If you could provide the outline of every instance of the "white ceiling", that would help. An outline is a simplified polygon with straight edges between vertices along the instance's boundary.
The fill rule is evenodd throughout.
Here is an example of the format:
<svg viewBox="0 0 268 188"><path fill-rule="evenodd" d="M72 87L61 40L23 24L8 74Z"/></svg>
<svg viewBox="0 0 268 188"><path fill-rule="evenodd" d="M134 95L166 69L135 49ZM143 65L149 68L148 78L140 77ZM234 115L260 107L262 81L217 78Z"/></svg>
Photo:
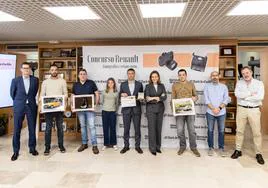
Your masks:
<svg viewBox="0 0 268 188"><path fill-rule="evenodd" d="M247 37L251 36L258 37L268 37L268 16L244 16L232 17L226 16L226 13L240 1L238 0L0 0L0 10L26 20L23 22L0 22L0 41L37 41L60 40L77 40L100 39L131 38L155 38L204 37ZM143 19L139 11L137 4L142 3L165 3L168 2L187 2L188 4L183 17L179 18L163 18ZM99 20L64 21L41 8L48 6L86 6L90 7L103 19Z"/></svg>

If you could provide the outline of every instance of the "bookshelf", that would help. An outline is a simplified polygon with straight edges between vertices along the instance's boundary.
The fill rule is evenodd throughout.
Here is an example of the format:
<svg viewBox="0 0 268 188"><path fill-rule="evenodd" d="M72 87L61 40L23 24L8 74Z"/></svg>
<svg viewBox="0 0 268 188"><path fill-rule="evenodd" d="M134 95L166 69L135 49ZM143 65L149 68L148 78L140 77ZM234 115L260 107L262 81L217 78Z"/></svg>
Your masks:
<svg viewBox="0 0 268 188"><path fill-rule="evenodd" d="M225 125L225 133L228 134L228 139L235 136L236 130L236 117L237 103L234 91L237 80L237 45L220 45L219 60L219 64L220 82L224 84L228 87L229 93L229 97L231 98L231 102L226 107L227 111Z"/></svg>

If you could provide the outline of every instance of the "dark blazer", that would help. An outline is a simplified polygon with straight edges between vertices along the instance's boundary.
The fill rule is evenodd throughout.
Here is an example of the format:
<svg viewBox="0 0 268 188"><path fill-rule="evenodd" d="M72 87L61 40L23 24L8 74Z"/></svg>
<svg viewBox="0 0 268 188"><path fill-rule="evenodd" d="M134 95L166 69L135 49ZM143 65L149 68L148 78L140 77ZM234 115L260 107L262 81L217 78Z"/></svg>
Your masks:
<svg viewBox="0 0 268 188"><path fill-rule="evenodd" d="M141 105L139 100L136 101L136 106L134 107L126 107L122 108L121 113L130 113L132 109L135 114L137 113L141 113ZM128 85L128 81L123 82L120 86L119 99L119 101L121 97L121 93L127 93L129 97L130 96L131 96L130 90ZM139 91L140 92L143 92L143 86L141 82L135 81L135 86L133 95L137 96L136 97L137 99Z"/></svg>
<svg viewBox="0 0 268 188"><path fill-rule="evenodd" d="M14 112L15 113L23 113L24 111L24 107L26 103L27 99L28 100L31 110L36 113L37 108L36 101L36 96L38 91L39 85L39 79L33 76L30 76L30 85L29 90L27 95L26 93L22 76L21 76L14 78L12 81L10 89L10 94L13 100Z"/></svg>
<svg viewBox="0 0 268 188"><path fill-rule="evenodd" d="M146 102L146 112L159 112L163 113L165 109L163 101L165 101L167 99L167 95L165 87L163 84L158 84L156 92L155 88L153 84L147 84L145 90L145 100L147 96L150 97L159 97L160 99L160 101L158 102L154 101L150 101Z"/></svg>

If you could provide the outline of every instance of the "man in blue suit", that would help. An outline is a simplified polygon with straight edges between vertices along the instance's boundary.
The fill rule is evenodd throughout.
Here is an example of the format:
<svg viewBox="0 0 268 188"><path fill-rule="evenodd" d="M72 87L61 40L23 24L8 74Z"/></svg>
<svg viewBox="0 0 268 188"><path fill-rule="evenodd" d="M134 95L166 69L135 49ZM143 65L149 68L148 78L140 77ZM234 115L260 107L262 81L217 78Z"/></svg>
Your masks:
<svg viewBox="0 0 268 188"><path fill-rule="evenodd" d="M17 77L12 80L10 91L10 94L13 100L14 114L14 123L13 146L13 150L14 154L12 155L11 160L16 161L19 155L20 145L20 137L23 121L26 114L27 119L29 135L29 140L28 145L30 149L29 151L32 155L36 156L39 154L36 150L36 123L37 111L36 96L38 91L39 85L39 79L33 76L30 76L31 68L29 63L24 62L21 67L22 76Z"/></svg>
<svg viewBox="0 0 268 188"><path fill-rule="evenodd" d="M131 68L127 70L128 80L122 83L120 87L120 91L119 96L124 97L131 96L135 96L136 98L136 106L132 107L123 107L121 111L123 115L124 133L124 148L120 151L121 155L129 150L129 139L130 135L129 134L131 122L132 119L133 121L135 133L135 149L138 153L142 154L143 152L141 148L140 149L141 133L140 127L141 119L141 105L139 100L137 100L139 92L143 92L143 87L142 83L135 80L135 70Z"/></svg>

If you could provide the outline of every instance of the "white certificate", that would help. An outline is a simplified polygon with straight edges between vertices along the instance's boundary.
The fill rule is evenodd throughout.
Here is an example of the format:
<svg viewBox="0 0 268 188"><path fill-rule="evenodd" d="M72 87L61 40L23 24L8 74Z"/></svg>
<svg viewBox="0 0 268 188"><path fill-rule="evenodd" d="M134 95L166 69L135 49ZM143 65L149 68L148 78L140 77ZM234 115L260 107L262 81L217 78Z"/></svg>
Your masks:
<svg viewBox="0 0 268 188"><path fill-rule="evenodd" d="M128 96L126 97L121 97L121 107L132 107L136 106L136 97L134 96Z"/></svg>

